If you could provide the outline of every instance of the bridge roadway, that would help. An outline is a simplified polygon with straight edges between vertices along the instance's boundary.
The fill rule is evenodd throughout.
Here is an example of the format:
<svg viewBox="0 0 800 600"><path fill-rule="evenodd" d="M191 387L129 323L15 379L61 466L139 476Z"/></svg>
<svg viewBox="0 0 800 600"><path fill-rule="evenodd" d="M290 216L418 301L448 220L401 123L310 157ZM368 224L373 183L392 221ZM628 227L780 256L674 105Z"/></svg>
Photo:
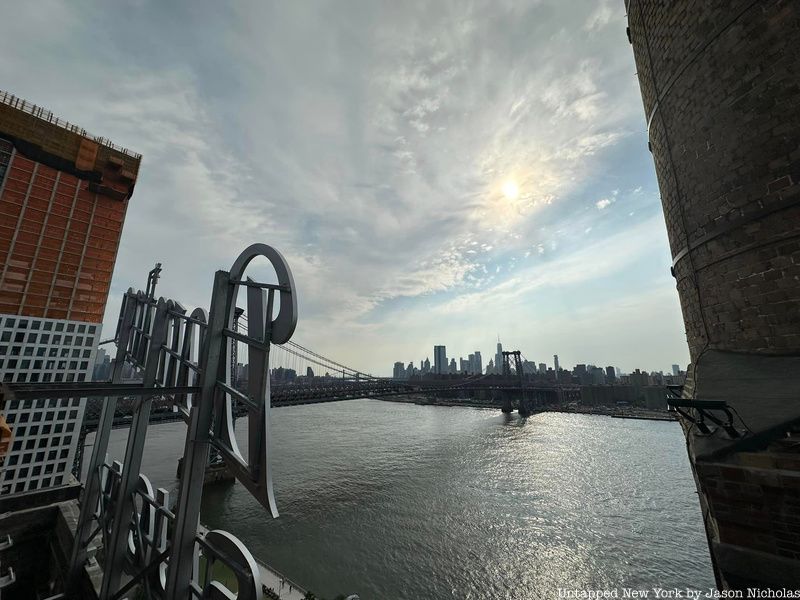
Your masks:
<svg viewBox="0 0 800 600"><path fill-rule="evenodd" d="M375 378L364 380L320 379L309 384L279 383L273 384L271 390L271 404L273 408L368 398L376 398L407 395L431 395L464 391L469 392L481 391L499 395L517 394L536 395L547 395L553 400L559 399L564 390L570 393L576 393L578 388L545 386L521 386L517 378L511 380L498 377L475 377L467 379L452 379L400 380ZM154 400L149 423L154 424L183 420L181 413L172 411L173 400L166 397ZM131 423L136 401L120 399L114 421L114 428L126 428ZM85 433L96 430L99 419L101 400L90 400L83 426ZM243 406L239 411L239 416L245 415Z"/></svg>

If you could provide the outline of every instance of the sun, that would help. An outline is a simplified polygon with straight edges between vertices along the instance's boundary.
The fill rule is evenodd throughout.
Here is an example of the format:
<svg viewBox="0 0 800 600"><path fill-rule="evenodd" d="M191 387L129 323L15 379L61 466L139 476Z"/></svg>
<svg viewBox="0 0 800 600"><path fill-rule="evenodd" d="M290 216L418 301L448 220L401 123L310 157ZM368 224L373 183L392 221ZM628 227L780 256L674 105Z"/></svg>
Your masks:
<svg viewBox="0 0 800 600"><path fill-rule="evenodd" d="M507 199L514 200L518 198L519 194L519 188L516 182L512 180L508 180L503 184L502 191L504 195Z"/></svg>

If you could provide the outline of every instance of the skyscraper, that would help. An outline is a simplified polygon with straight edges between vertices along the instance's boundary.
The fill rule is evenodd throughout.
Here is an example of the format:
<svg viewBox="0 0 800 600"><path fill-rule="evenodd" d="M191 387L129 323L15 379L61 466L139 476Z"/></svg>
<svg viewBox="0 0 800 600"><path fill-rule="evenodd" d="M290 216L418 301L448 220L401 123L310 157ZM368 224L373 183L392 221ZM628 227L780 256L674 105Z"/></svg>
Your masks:
<svg viewBox="0 0 800 600"><path fill-rule="evenodd" d="M483 370L482 359L480 351L475 350L474 355L474 359L475 363L473 372L477 374L482 374Z"/></svg>
<svg viewBox="0 0 800 600"><path fill-rule="evenodd" d="M558 355L553 355L554 361L554 371L556 380L558 380L559 366L559 362Z"/></svg>
<svg viewBox="0 0 800 600"><path fill-rule="evenodd" d="M394 363L393 370L393 379L405 379L405 372L404 363L399 361Z"/></svg>
<svg viewBox="0 0 800 600"><path fill-rule="evenodd" d="M678 364L673 364L672 367L672 374L675 376L679 376L680 374L680 368Z"/></svg>
<svg viewBox="0 0 800 600"><path fill-rule="evenodd" d="M498 374L502 374L503 370L503 364L502 345L500 341L498 335L498 340L496 348L495 360L494 365L495 363L495 372Z"/></svg>
<svg viewBox="0 0 800 600"><path fill-rule="evenodd" d="M138 172L141 157L55 117L50 112L0 91L0 273L0 376L7 382L78 382L90 380L103 316L127 207ZM13 443L0 478L0 493L14 493L66 484L77 449L78 431L83 418L84 399L54 399L10 402L5 415L13 430Z"/></svg>
<svg viewBox="0 0 800 600"><path fill-rule="evenodd" d="M434 346L434 374L445 374L448 372L449 368L446 355L446 350L445 346L442 345L438 346Z"/></svg>

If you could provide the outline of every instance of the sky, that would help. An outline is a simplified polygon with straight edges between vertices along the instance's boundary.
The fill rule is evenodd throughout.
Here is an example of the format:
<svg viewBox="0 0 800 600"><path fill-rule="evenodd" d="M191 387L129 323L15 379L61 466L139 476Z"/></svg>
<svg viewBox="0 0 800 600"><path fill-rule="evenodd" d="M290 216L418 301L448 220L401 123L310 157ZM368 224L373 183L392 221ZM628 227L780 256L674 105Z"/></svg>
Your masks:
<svg viewBox="0 0 800 600"><path fill-rule="evenodd" d="M673 363L688 364L688 352L653 166L622 0L408 0L336 0L269 2L42 0L14 5L14 18L0 22L0 87L143 155L139 178L129 206L105 318L105 332L112 332L123 291L144 286L154 262L164 263L158 292L189 307L208 306L214 271L228 268L250 242L268 243L286 255L296 283L300 315L293 340L365 372L388 376L395 361L433 360L433 345L446 344L449 359L480 350L487 364L499 336L506 349L520 349L527 359L551 365L555 353L564 367L580 363L669 371Z"/></svg>

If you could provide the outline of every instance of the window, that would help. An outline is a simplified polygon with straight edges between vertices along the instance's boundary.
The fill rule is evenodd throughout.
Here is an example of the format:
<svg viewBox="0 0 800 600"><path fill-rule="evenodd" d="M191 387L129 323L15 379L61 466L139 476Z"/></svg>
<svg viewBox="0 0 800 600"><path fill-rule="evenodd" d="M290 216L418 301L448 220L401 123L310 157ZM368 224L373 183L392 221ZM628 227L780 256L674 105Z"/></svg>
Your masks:
<svg viewBox="0 0 800 600"><path fill-rule="evenodd" d="M0 185L1 185L5 177L11 158L13 150L13 146L12 143L4 139L0 139Z"/></svg>
<svg viewBox="0 0 800 600"><path fill-rule="evenodd" d="M69 332L74 332L75 330L75 324L71 323L68 323L66 331Z"/></svg>
<svg viewBox="0 0 800 600"><path fill-rule="evenodd" d="M46 331L51 331L53 323L51 322L44 322L43 329Z"/></svg>
<svg viewBox="0 0 800 600"><path fill-rule="evenodd" d="M46 344L49 343L50 335L51 334L42 334L41 337L41 342L42 344Z"/></svg>
<svg viewBox="0 0 800 600"><path fill-rule="evenodd" d="M0 337L0 341L7 342L11 341L11 332L9 331L4 331Z"/></svg>
<svg viewBox="0 0 800 600"><path fill-rule="evenodd" d="M38 334L33 333L29 333L28 336L28 343L36 343L38 338Z"/></svg>
<svg viewBox="0 0 800 600"><path fill-rule="evenodd" d="M21 329L27 329L29 323L27 319L23 319L22 321L21 319L18 327Z"/></svg>
<svg viewBox="0 0 800 600"><path fill-rule="evenodd" d="M86 326L83 324L79 324L78 327L77 332L80 333L84 333L86 330Z"/></svg>
<svg viewBox="0 0 800 600"><path fill-rule="evenodd" d="M15 335L15 339L14 337L15 342L22 343L24 340L24 336L25 336L24 332L17 332Z"/></svg>
<svg viewBox="0 0 800 600"><path fill-rule="evenodd" d="M39 330L40 328L41 322L39 321L33 321L31 324L31 329L35 330Z"/></svg>
<svg viewBox="0 0 800 600"><path fill-rule="evenodd" d="M64 324L61 322L59 322L55 324L55 330L60 332L64 330Z"/></svg>

